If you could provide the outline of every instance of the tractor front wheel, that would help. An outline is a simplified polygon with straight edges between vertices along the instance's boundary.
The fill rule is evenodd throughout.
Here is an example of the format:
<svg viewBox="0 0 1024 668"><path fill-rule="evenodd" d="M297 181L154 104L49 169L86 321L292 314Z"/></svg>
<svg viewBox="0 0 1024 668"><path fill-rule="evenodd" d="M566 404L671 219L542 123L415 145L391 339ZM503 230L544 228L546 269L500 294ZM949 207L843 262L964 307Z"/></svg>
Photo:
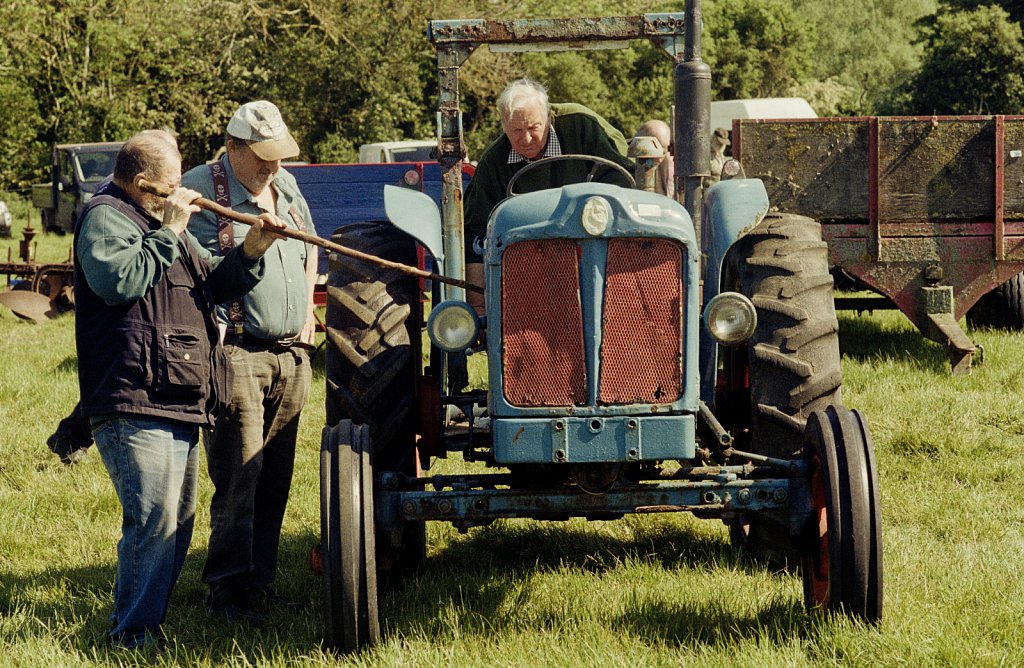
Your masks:
<svg viewBox="0 0 1024 668"><path fill-rule="evenodd" d="M354 652L379 641L380 633L379 626L374 519L374 487L369 428L341 419L336 425L324 429L321 453L321 552L323 562L325 641L328 646L347 652Z"/></svg>
<svg viewBox="0 0 1024 668"><path fill-rule="evenodd" d="M818 609L849 614L871 623L879 622L882 614L882 542L878 479L871 436L861 413L840 407L831 406L812 415L807 427L805 458L807 463L811 516L808 523L803 551L802 570L805 604L808 610Z"/></svg>

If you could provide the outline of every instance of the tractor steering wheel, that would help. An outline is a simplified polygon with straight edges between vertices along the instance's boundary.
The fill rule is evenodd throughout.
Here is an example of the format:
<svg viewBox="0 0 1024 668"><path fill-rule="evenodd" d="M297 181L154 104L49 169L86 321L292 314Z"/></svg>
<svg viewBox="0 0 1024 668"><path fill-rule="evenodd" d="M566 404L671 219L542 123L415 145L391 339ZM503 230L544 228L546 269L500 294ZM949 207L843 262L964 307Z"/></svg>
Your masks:
<svg viewBox="0 0 1024 668"><path fill-rule="evenodd" d="M518 194L513 191L513 187L520 177L538 166L558 161L580 160L595 163L586 177L586 182L591 182L598 168L603 165L614 168L624 175L628 181L630 188L635 188L636 184L634 177L629 171L614 161L602 157L583 154L563 154L563 155L547 157L528 163L513 175L507 186L506 197L511 197Z"/></svg>

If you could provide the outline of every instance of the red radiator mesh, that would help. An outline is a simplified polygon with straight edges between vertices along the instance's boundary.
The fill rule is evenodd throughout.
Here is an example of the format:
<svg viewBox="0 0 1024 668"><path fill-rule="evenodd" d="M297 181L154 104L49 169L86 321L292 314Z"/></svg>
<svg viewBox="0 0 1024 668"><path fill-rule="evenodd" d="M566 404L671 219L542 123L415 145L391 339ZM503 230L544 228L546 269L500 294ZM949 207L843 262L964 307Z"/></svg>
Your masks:
<svg viewBox="0 0 1024 668"><path fill-rule="evenodd" d="M502 263L502 312L504 392L507 401L513 406L568 406L585 404L587 399L577 252L577 244L568 240L539 240L516 243L505 250Z"/></svg>
<svg viewBox="0 0 1024 668"><path fill-rule="evenodd" d="M604 404L646 403L661 404L675 402L682 393L682 249L676 242L662 239L612 239L609 243L605 292L599 399Z"/></svg>

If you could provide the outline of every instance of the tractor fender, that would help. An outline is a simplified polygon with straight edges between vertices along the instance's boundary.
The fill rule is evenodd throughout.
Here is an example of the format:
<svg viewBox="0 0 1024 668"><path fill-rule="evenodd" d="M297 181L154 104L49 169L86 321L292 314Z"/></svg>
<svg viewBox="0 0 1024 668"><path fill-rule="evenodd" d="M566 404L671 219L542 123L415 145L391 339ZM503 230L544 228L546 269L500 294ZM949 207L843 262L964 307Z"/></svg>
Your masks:
<svg viewBox="0 0 1024 668"><path fill-rule="evenodd" d="M391 223L417 240L432 254L442 272L444 268L444 253L442 239L442 224L441 215L437 205L431 197L421 192L402 187L388 185L384 186L384 201L386 214Z"/></svg>
<svg viewBox="0 0 1024 668"><path fill-rule="evenodd" d="M769 200L763 182L759 179L730 179L713 184L704 195L702 214L702 223L706 249L703 291L703 303L705 304L722 291L722 272L725 258L730 248L748 231L757 226L768 212ZM701 399L710 406L714 406L714 389L718 350L717 343L709 336L700 336Z"/></svg>
<svg viewBox="0 0 1024 668"><path fill-rule="evenodd" d="M702 213L702 221L706 243L704 287L704 304L721 292L721 280L722 268L727 252L738 239L761 222L769 208L769 201L763 182L759 179L735 179L717 182L705 194Z"/></svg>

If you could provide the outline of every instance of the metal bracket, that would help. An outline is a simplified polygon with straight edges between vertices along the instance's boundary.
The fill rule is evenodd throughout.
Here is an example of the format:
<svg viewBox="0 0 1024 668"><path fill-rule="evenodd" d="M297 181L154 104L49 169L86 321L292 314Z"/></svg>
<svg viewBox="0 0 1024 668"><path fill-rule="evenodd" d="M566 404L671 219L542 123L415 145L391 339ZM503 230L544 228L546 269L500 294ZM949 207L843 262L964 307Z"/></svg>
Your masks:
<svg viewBox="0 0 1024 668"><path fill-rule="evenodd" d="M950 360L952 375L966 375L970 373L973 361L973 355L978 351L977 347L960 327L954 316L953 286L936 286L934 287L922 287L921 292L927 324L923 331L928 338L945 346Z"/></svg>

